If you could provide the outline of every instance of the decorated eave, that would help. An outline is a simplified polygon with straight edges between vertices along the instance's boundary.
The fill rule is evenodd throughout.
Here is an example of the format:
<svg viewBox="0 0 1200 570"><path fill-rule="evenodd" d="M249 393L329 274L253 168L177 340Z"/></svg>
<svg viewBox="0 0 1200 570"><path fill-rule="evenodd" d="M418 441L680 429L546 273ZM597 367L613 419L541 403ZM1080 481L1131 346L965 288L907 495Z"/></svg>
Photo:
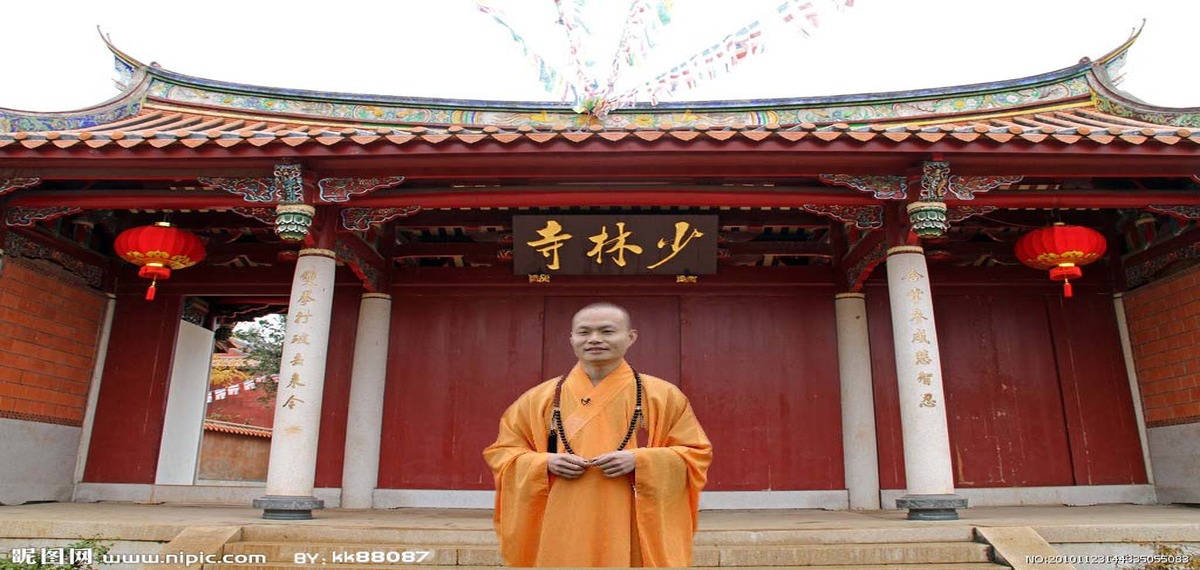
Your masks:
<svg viewBox="0 0 1200 570"><path fill-rule="evenodd" d="M121 95L102 105L70 113L26 113L0 109L0 156L47 156L126 149L225 148L235 152L245 147L288 153L299 152L304 147L367 147L385 153L388 147L532 143L536 145L654 144L719 142L879 146L916 150L938 144L1061 148L1076 145L1156 146L1179 147L1190 153L1200 141L1200 110L1153 107L1121 93L1113 81L1137 35L1105 56L1053 72L1014 80L935 89L832 97L679 103L633 106L602 118L576 113L563 104L472 101L374 96L269 88L196 78L143 64L110 45L125 89Z"/></svg>
<svg viewBox="0 0 1200 570"><path fill-rule="evenodd" d="M297 239L333 250L370 291L382 291L394 268L438 263L511 264L511 245L499 242L514 213L523 209L631 211L720 212L727 264L830 264L847 287L857 289L883 254L885 216L900 216L911 200L944 202L949 241L938 251L959 263L1014 263L1000 236L1015 225L1044 224L1042 209L1072 210L1078 224L1110 228L1128 214L1190 221L1200 217L1200 198L1193 175L1200 171L1200 112L1150 106L1117 90L1115 78L1136 36L1105 56L1049 73L1013 80L925 90L818 98L700 102L633 106L599 117L574 112L562 104L421 99L313 92L243 85L192 77L141 64L112 46L124 91L105 104L69 113L24 113L0 109L0 201L9 254L55 260L66 250L93 287L113 277L113 263L103 238L90 244L48 232L52 220L69 220L68 228L91 228L108 238L127 226L150 223L167 213L210 241L208 266L267 268L296 256ZM1134 258L1126 282L1136 284L1152 273ZM260 310L265 302L256 297L225 311ZM307 231L322 216L320 239ZM768 233L786 240L755 241Z"/></svg>

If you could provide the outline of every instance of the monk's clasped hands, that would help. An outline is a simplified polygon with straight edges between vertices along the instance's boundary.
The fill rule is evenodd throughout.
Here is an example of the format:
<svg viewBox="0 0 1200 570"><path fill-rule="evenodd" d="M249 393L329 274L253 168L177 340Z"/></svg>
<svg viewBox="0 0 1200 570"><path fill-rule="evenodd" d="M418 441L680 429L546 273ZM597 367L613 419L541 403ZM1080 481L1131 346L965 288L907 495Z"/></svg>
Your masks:
<svg viewBox="0 0 1200 570"><path fill-rule="evenodd" d="M588 467L597 467L601 469L606 477L615 477L628 474L634 471L636 463L636 457L632 451L625 450L604 454L590 460L585 459L577 455L563 453L549 454L547 465L548 472L561 478L574 479L580 477Z"/></svg>

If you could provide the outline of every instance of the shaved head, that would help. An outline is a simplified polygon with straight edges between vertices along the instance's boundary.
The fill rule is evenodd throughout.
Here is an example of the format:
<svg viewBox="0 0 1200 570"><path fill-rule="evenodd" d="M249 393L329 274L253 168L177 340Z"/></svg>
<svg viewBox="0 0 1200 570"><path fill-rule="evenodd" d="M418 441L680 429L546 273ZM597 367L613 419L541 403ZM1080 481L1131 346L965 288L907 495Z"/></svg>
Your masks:
<svg viewBox="0 0 1200 570"><path fill-rule="evenodd" d="M630 314L626 309L614 303L608 302L596 302L586 306L577 311L573 317L572 322L574 327L574 322L579 315L589 310L600 309L614 310L619 312L622 316L627 329L632 329L632 323Z"/></svg>

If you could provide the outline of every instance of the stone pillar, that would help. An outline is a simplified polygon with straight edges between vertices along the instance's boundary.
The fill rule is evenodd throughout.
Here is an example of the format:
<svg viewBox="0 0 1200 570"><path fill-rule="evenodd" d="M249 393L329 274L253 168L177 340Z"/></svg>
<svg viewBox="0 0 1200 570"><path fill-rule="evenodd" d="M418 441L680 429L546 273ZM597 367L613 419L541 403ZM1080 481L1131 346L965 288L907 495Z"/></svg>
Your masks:
<svg viewBox="0 0 1200 570"><path fill-rule="evenodd" d="M254 500L254 507L264 509L263 519L297 520L312 519L312 509L324 508L323 502L313 496L320 417L334 291L336 262L333 250L313 248L300 251L293 279L276 400L276 405L265 496Z"/></svg>
<svg viewBox="0 0 1200 570"><path fill-rule="evenodd" d="M381 434L388 351L391 308L391 296L386 294L368 293L362 296L357 329L350 394L340 506L344 508L371 508L373 504L372 495L377 485L381 442Z"/></svg>
<svg viewBox="0 0 1200 570"><path fill-rule="evenodd" d="M923 250L920 246L897 246L887 250L887 270L900 405L907 491L905 496L897 500L897 508L909 509L908 518L914 520L957 520L957 508L966 508L967 500L955 494L938 342L931 299L928 270Z"/></svg>
<svg viewBox="0 0 1200 570"><path fill-rule="evenodd" d="M871 365L871 357L866 312L865 296L861 293L840 293L835 298L839 371L840 375L845 482L849 497L849 507L853 510L878 510L880 506L880 493Z"/></svg>

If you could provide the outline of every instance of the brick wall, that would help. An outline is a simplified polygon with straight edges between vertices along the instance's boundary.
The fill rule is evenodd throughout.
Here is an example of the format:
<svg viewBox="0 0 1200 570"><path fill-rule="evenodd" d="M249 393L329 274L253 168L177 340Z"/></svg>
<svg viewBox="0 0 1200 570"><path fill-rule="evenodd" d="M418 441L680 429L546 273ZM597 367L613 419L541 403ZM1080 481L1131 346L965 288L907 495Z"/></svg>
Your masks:
<svg viewBox="0 0 1200 570"><path fill-rule="evenodd" d="M0 271L0 417L75 426L81 426L94 362L97 338L105 308L105 296L83 285L73 283L56 268L8 258Z"/></svg>
<svg viewBox="0 0 1200 570"><path fill-rule="evenodd" d="M1125 308L1147 425L1153 427L1200 422L1200 293L1200 265L1182 271L1129 292L1124 297Z"/></svg>

